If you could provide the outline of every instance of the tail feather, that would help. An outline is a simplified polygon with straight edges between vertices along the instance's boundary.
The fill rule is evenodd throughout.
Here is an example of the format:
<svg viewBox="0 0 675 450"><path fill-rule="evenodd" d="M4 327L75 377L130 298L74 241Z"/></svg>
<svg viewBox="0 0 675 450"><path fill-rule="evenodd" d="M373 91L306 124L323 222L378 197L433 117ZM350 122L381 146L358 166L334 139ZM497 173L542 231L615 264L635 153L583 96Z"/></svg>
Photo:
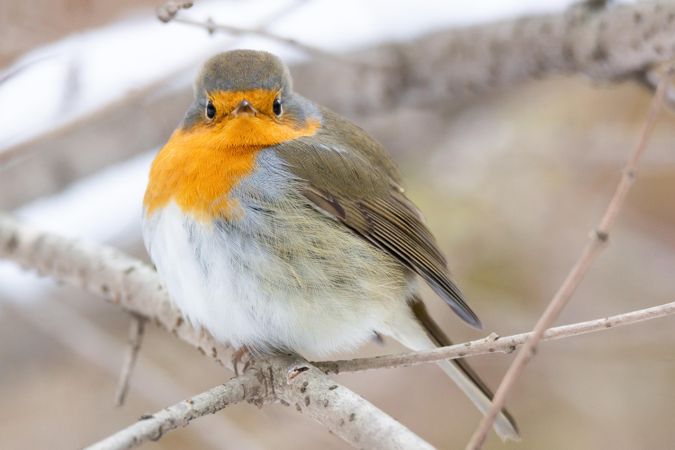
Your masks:
<svg viewBox="0 0 675 450"><path fill-rule="evenodd" d="M492 392L463 358L438 362L439 367L451 378L483 414L489 410L493 396ZM402 342L415 350L423 350L430 349L436 346L447 346L453 344L431 317L422 301L416 299L411 303L411 308L415 316L426 332L428 338L426 343L421 340L414 340L417 342ZM517 424L509 412L504 408L497 417L494 428L502 440L520 440Z"/></svg>

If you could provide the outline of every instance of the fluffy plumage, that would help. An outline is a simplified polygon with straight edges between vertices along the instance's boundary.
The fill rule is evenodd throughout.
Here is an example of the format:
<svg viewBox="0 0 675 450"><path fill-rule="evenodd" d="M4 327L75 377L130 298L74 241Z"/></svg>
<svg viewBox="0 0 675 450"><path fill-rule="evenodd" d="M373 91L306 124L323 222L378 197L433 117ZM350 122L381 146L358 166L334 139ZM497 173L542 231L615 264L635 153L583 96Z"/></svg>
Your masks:
<svg viewBox="0 0 675 450"><path fill-rule="evenodd" d="M468 324L481 325L448 275L445 259L415 206L404 195L397 170L384 149L357 126L293 93L287 69L275 56L263 52L237 51L220 55L207 62L196 83L195 99L181 126L153 163L145 204L143 227L145 244L170 295L189 320L206 329L217 339L258 352L290 351L309 356L325 356L335 351L354 348L377 334L391 336L413 350L431 349L447 340L417 298L416 274L423 278ZM491 393L465 363L441 362L440 366L483 412L488 407ZM503 438L518 438L515 426L505 412L496 421L495 429ZM284 114L275 114L271 101L282 101Z"/></svg>

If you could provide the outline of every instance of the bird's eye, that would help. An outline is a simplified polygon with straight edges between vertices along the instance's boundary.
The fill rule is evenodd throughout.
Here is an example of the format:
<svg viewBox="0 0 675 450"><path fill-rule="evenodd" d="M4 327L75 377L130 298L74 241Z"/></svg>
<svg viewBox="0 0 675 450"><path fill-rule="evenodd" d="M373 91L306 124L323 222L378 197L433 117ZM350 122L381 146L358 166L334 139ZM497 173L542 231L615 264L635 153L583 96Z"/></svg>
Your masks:
<svg viewBox="0 0 675 450"><path fill-rule="evenodd" d="M212 102L209 100L207 104L205 112L206 116L209 120L211 120L215 117L216 113L216 109Z"/></svg>
<svg viewBox="0 0 675 450"><path fill-rule="evenodd" d="M283 111L282 104L280 98L276 98L273 103L273 111L274 113L277 117L281 115Z"/></svg>

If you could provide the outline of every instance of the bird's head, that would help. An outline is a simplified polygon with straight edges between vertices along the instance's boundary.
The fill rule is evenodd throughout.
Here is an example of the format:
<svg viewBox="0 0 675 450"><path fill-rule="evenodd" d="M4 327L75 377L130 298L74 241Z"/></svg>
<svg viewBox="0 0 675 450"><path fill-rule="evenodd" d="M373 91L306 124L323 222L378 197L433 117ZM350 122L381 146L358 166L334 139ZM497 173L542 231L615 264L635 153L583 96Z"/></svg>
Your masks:
<svg viewBox="0 0 675 450"><path fill-rule="evenodd" d="M291 77L287 68L278 57L266 52L247 50L235 50L216 55L206 62L200 72L195 84L195 98L182 123L182 131L198 130L208 135L217 142L217 147L268 147L295 138L312 134L318 126L318 112L314 104L293 93Z"/></svg>
<svg viewBox="0 0 675 450"><path fill-rule="evenodd" d="M236 207L236 201L229 201L229 193L236 184L255 169L256 155L262 150L297 138L314 135L319 128L321 122L319 109L312 103L293 92L291 79L287 67L274 55L261 51L237 50L216 55L204 64L195 83L195 98L181 124L155 158L150 174L150 182L145 198L146 215L174 200L185 211L207 220L217 217L241 216Z"/></svg>

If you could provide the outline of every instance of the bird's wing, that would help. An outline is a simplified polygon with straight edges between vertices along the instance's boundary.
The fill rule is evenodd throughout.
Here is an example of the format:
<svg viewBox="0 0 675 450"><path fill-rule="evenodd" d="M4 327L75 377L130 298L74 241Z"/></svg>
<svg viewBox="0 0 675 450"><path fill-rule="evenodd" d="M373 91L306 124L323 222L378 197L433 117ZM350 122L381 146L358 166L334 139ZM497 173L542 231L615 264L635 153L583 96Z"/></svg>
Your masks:
<svg viewBox="0 0 675 450"><path fill-rule="evenodd" d="M346 126L350 139L335 139L335 133L320 134L312 138L293 141L292 145L279 146L278 152L300 184L302 193L312 206L382 250L393 256L405 266L423 278L432 288L461 318L474 327L481 327L479 319L465 302L459 289L450 279L445 260L432 234L424 224L419 212L398 187L398 175L383 149L360 129L343 120L339 129L344 133ZM369 152L362 146L378 146Z"/></svg>

